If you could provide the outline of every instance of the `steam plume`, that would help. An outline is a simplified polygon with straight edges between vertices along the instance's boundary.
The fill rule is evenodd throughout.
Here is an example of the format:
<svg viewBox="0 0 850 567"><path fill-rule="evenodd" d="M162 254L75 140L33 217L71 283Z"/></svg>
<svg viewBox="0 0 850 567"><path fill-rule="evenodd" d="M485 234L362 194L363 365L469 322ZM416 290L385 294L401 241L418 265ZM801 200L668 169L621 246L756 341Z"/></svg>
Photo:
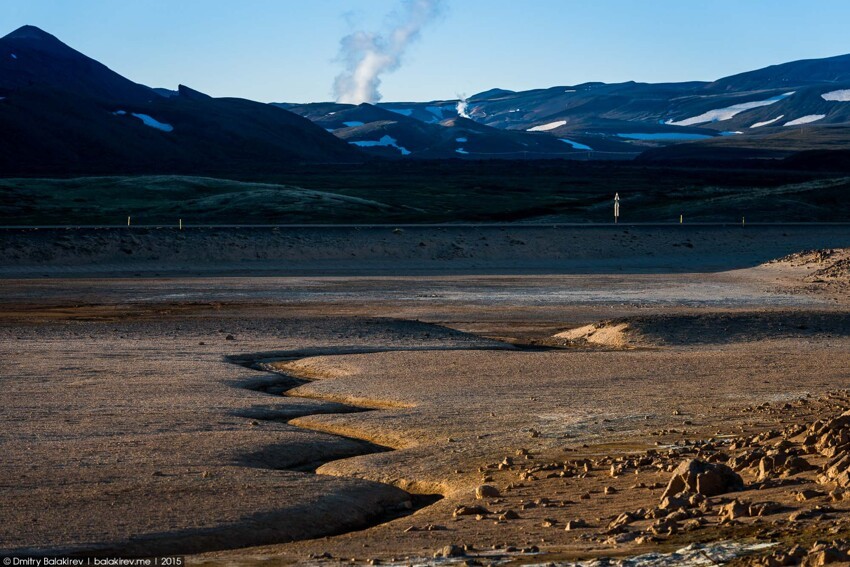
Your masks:
<svg viewBox="0 0 850 567"><path fill-rule="evenodd" d="M471 118L467 112L468 108L468 102L465 94L458 94L458 101L456 105L456 111L460 117L469 119Z"/></svg>
<svg viewBox="0 0 850 567"><path fill-rule="evenodd" d="M393 12L390 17L392 24L389 30L381 33L358 31L342 38L340 45L340 59L345 64L346 70L336 77L334 84L334 94L337 102L357 104L368 102L372 103L381 100L380 88L382 75L397 70L401 65L405 50L419 38L421 30L439 14L443 0L404 0L400 11Z"/></svg>

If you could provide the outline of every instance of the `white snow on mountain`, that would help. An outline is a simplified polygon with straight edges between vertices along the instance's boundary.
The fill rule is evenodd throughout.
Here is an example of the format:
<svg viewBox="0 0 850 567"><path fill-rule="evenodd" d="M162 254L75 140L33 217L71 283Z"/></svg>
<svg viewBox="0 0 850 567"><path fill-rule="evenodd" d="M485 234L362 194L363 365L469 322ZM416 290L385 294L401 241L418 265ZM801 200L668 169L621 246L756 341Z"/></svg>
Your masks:
<svg viewBox="0 0 850 567"><path fill-rule="evenodd" d="M388 135L385 135L377 141L353 141L348 143L362 147L375 147L377 146L394 147L400 151L401 155L410 155L411 152L405 148L398 145L396 139Z"/></svg>
<svg viewBox="0 0 850 567"><path fill-rule="evenodd" d="M363 122L359 121L348 121L342 123L347 127L354 127L363 126L364 124Z"/></svg>
<svg viewBox="0 0 850 567"><path fill-rule="evenodd" d="M667 120L664 124L676 126L689 126L711 122L715 122L728 120L740 113L752 109L771 105L793 95L796 91L793 91L763 100L741 103L723 108L711 110L697 116L692 117L677 121Z"/></svg>
<svg viewBox="0 0 850 567"><path fill-rule="evenodd" d="M547 131L552 130L558 128L567 124L567 120L561 120L559 121L553 122L546 124L537 126L527 129L527 131L532 132L536 132Z"/></svg>
<svg viewBox="0 0 850 567"><path fill-rule="evenodd" d="M712 136L703 134L689 133L622 133L616 135L619 137L629 139L651 141L688 141L712 138Z"/></svg>
<svg viewBox="0 0 850 567"><path fill-rule="evenodd" d="M455 139L456 142L461 143L465 143L469 140L465 137L459 137Z"/></svg>
<svg viewBox="0 0 850 567"><path fill-rule="evenodd" d="M837 90L822 94L821 96L824 100L829 101L846 102L850 102L850 89L846 89L844 90Z"/></svg>
<svg viewBox="0 0 850 567"><path fill-rule="evenodd" d="M807 124L818 121L825 118L826 114L816 114L814 115L808 115L785 123L784 126L795 126Z"/></svg>
<svg viewBox="0 0 850 567"><path fill-rule="evenodd" d="M464 148L459 148L455 150L456 153L465 155L469 153L468 151L464 150Z"/></svg>
<svg viewBox="0 0 850 567"><path fill-rule="evenodd" d="M11 56L12 59L16 59L18 58L16 54L12 53Z"/></svg>
<svg viewBox="0 0 850 567"><path fill-rule="evenodd" d="M592 148L584 144L579 143L568 139L560 138L559 140L568 144L577 150L592 151Z"/></svg>
<svg viewBox="0 0 850 567"><path fill-rule="evenodd" d="M783 114L773 119L761 122L754 123L754 124L749 127L751 128L758 128L772 124L777 122L786 116Z"/></svg>
<svg viewBox="0 0 850 567"><path fill-rule="evenodd" d="M129 113L134 117L140 120L147 126L166 132L172 132L174 129L172 125L166 123L160 122L149 115L137 113ZM127 112L123 110L117 110L113 114L122 116L127 114Z"/></svg>
<svg viewBox="0 0 850 567"><path fill-rule="evenodd" d="M410 109L409 109L387 108L389 109L386 110L390 110L392 112L403 115L404 116L411 116L414 110Z"/></svg>

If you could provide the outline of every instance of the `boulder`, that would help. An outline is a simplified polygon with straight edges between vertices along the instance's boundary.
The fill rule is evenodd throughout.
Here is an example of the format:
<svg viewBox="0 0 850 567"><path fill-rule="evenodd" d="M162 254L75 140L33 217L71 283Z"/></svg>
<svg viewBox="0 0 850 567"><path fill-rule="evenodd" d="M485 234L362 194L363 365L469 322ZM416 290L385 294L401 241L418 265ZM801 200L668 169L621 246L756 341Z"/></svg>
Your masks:
<svg viewBox="0 0 850 567"><path fill-rule="evenodd" d="M477 499L494 498L499 497L500 493L498 489L491 485L484 484L477 487L475 493Z"/></svg>
<svg viewBox="0 0 850 567"><path fill-rule="evenodd" d="M462 547L455 545L447 545L433 555L436 558L444 558L461 557L467 555Z"/></svg>
<svg viewBox="0 0 850 567"><path fill-rule="evenodd" d="M679 527L676 521L665 519L659 519L650 526L649 531L654 535L671 535L675 534L679 531Z"/></svg>
<svg viewBox="0 0 850 567"><path fill-rule="evenodd" d="M684 460L673 472L673 475L660 499L662 499L686 491L693 492L706 496L713 496L743 489L744 485L742 478L729 467L718 463L709 463L696 459Z"/></svg>
<svg viewBox="0 0 850 567"><path fill-rule="evenodd" d="M575 520L570 520L566 523L565 528L566 531L569 531L577 529L589 527L588 526L587 522L582 519L577 519Z"/></svg>
<svg viewBox="0 0 850 567"><path fill-rule="evenodd" d="M750 515L750 506L736 499L731 502L723 506L720 510L720 515L721 520L736 520Z"/></svg>

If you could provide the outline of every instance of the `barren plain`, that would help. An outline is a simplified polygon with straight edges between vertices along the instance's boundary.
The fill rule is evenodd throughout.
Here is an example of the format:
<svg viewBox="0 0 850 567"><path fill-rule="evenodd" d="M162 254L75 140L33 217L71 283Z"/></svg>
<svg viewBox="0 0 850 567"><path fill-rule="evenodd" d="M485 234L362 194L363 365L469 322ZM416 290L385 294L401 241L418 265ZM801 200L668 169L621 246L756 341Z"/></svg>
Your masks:
<svg viewBox="0 0 850 567"><path fill-rule="evenodd" d="M701 561L776 564L846 559L850 517L845 489L850 375L847 226L819 227L458 227L270 232L264 249L252 235L191 233L166 245L163 233L4 232L0 241L0 357L4 407L0 417L0 550L5 554L186 554L196 564L297 564L562 563L602 561L672 564ZM694 459L706 466L729 466L741 484L674 494L667 489L681 464ZM814 247L825 250L769 260ZM121 251L132 238L133 254Z"/></svg>

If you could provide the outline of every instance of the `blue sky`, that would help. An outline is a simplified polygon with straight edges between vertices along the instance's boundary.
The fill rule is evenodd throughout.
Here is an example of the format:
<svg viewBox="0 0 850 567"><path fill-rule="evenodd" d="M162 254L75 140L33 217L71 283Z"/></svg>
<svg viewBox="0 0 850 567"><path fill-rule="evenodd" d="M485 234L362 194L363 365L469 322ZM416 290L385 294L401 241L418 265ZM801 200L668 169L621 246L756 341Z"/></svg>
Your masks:
<svg viewBox="0 0 850 567"><path fill-rule="evenodd" d="M707 80L784 61L850 53L850 0L444 0L443 13L423 30L420 40L409 48L400 69L383 77L382 92L385 101L454 98L457 93L471 94L497 86L516 90L586 82ZM332 99L333 78L343 70L337 59L340 38L357 29L380 31L399 0L4 0L0 4L1 35L27 23L38 26L138 83L174 88L180 82L215 96L238 96L257 100L301 102Z"/></svg>

